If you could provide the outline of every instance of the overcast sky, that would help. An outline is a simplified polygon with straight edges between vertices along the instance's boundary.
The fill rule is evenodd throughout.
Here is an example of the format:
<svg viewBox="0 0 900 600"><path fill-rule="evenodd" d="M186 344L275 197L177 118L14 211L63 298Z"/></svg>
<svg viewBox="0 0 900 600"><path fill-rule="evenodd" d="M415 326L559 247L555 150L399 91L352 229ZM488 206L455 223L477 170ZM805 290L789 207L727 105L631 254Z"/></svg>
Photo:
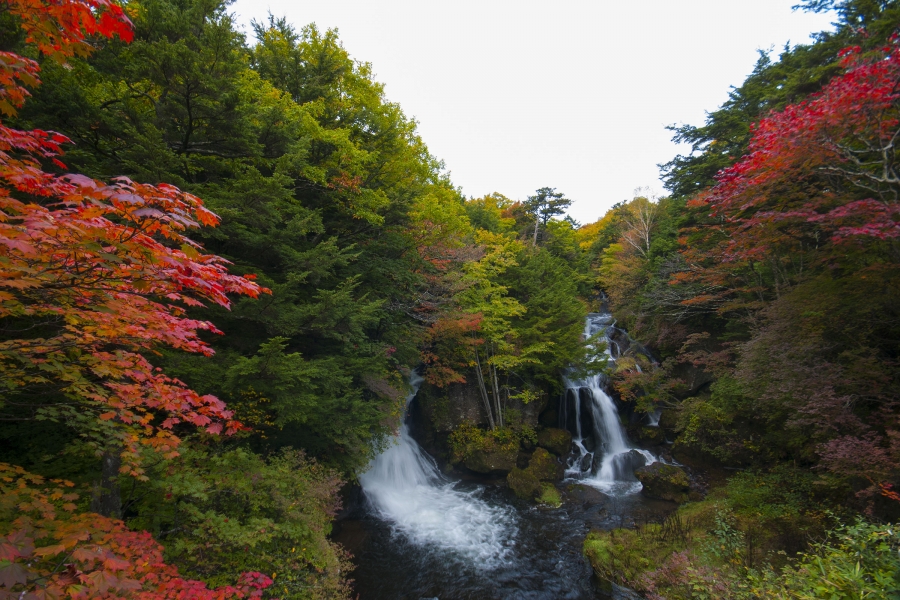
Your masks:
<svg viewBox="0 0 900 600"><path fill-rule="evenodd" d="M614 203L631 197L635 188L647 186L663 194L657 166L680 152L664 126L675 123L701 124L705 114L726 100L729 86L740 84L756 63L757 50L809 42L809 33L830 29L830 16L791 11L797 0L591 0L519 1L505 0L317 0L237 0L232 8L247 31L250 19L264 20L269 10L300 27L314 21L321 29L338 28L343 45L356 60L370 62L390 101L398 102L406 114L419 122L419 131L433 154L444 161L453 181L469 197L496 191L515 199L523 199L541 186L555 187L575 201L569 213L583 223L595 221Z"/></svg>

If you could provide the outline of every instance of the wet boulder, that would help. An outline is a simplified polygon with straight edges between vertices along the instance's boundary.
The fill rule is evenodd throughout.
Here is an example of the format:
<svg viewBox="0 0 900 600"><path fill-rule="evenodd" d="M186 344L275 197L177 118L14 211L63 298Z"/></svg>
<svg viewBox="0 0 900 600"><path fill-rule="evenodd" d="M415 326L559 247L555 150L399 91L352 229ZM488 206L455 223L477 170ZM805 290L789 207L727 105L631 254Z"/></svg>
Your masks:
<svg viewBox="0 0 900 600"><path fill-rule="evenodd" d="M477 449L472 451L467 457L464 462L465 467L475 472L485 474L510 472L516 467L518 448L504 449L495 449Z"/></svg>
<svg viewBox="0 0 900 600"><path fill-rule="evenodd" d="M608 462L605 468L610 469L610 473L616 481L635 481L635 471L647 464L647 457L638 450L633 449L609 457ZM599 468L601 464L606 463L607 457L595 457L594 462L596 467Z"/></svg>
<svg viewBox="0 0 900 600"><path fill-rule="evenodd" d="M535 500L543 490L540 480L530 471L517 468L513 468L507 476L508 485L517 496L526 500Z"/></svg>
<svg viewBox="0 0 900 600"><path fill-rule="evenodd" d="M563 456L569 453L572 443L572 435L567 430L549 427L542 430L537 434L537 445L542 448L548 450L558 456Z"/></svg>
<svg viewBox="0 0 900 600"><path fill-rule="evenodd" d="M603 493L595 488L581 484L571 484L566 489L567 495L571 501L580 504L585 508L603 504L607 501L608 497Z"/></svg>
<svg viewBox="0 0 900 600"><path fill-rule="evenodd" d="M538 448L532 455L526 470L530 472L540 481L562 481L565 469L555 456L543 448Z"/></svg>
<svg viewBox="0 0 900 600"><path fill-rule="evenodd" d="M594 452L597 446L596 441L593 435L589 435L584 437L581 441L581 445L584 447L587 452Z"/></svg>
<svg viewBox="0 0 900 600"><path fill-rule="evenodd" d="M690 481L686 472L678 467L657 462L640 468L635 471L635 475L643 486L642 493L649 498L667 500L681 503L689 501Z"/></svg>

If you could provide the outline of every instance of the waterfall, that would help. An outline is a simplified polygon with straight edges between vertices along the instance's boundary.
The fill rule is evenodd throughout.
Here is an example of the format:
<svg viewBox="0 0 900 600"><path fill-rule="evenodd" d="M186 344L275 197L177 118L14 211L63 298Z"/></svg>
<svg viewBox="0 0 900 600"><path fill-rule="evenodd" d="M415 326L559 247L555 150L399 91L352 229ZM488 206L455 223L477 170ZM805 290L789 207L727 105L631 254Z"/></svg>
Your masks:
<svg viewBox="0 0 900 600"><path fill-rule="evenodd" d="M397 436L386 450L373 459L367 470L358 478L368 500L378 516L392 525L395 531L421 547L448 550L477 567L490 568L502 563L510 552L517 529L509 509L490 506L479 497L480 488L472 491L459 490L457 483L446 480L439 471L436 464L410 435L408 426L404 419ZM415 396L422 381L418 374L413 373L410 380L412 390L406 401L407 408Z"/></svg>
<svg viewBox="0 0 900 600"><path fill-rule="evenodd" d="M634 469L656 461L655 457L648 451L632 447L621 424L615 403L606 391L607 379L603 373L581 379L564 379L566 394L561 405L562 423L566 424L569 398L573 399L575 418L574 444L580 455L570 462L567 475L609 493L633 493L641 490L641 485L634 476ZM603 350L608 360L614 362L622 352L621 346L610 336L616 331L611 314L588 314L585 327L585 340L602 331L606 342ZM582 398L586 399L590 412L592 451L588 450L582 422Z"/></svg>

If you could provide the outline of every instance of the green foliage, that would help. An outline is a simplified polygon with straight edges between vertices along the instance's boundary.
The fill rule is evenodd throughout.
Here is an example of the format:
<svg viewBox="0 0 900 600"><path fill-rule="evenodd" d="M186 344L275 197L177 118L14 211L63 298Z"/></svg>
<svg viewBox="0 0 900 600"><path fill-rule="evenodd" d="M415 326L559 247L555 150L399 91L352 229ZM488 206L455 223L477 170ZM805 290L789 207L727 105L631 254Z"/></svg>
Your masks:
<svg viewBox="0 0 900 600"><path fill-rule="evenodd" d="M272 597L312 599L349 597L345 579L350 567L344 551L328 540L330 522L339 506L335 497L341 482L336 473L305 457L302 452L287 450L266 459L242 449L229 450L195 443L177 459L161 467L144 489L135 489L133 511L138 515L129 520L129 526L148 529L164 544L167 558L180 566L182 571L213 584L233 580L239 573L250 570L263 572L273 577Z"/></svg>
<svg viewBox="0 0 900 600"><path fill-rule="evenodd" d="M237 358L226 373L226 385L234 397L245 390L248 382L269 401L268 405L275 416L274 422L280 429L273 434L275 440L301 447L316 455L327 455L336 451L343 454L342 462L332 461L346 468L348 460L357 460L360 467L371 450L372 424L384 416L384 405L368 399L355 380L340 369L341 363L335 356L308 360L298 352L286 353L287 339L280 337L274 337L263 343L255 356ZM391 400L397 401L402 394L398 393Z"/></svg>
<svg viewBox="0 0 900 600"><path fill-rule="evenodd" d="M663 561L667 553L668 548L659 549L651 544L647 544L639 531L624 529L615 529L611 531L591 531L584 542L584 552L590 561L596 574L603 579L623 584L634 581L644 572L650 570Z"/></svg>
<svg viewBox="0 0 900 600"><path fill-rule="evenodd" d="M279 425L278 435L268 432L268 444L301 446L349 471L366 461L371 436L384 430L385 417L394 411L394 396L371 390L367 382L382 381L397 388L396 365L414 363L418 355L420 301L429 293L424 262L416 251L418 222L463 204L399 107L387 100L369 65L352 60L333 31L321 32L312 26L297 31L279 18L254 26L259 42L249 49L222 0L148 0L135 9L136 40L132 45L108 44L87 60L73 60L71 70L46 65L45 80L21 119L32 126L61 131L78 142L75 152L67 156L68 164L95 176L125 175L149 181L167 180L203 197L209 207L222 217L222 227L202 239L205 246L232 261L235 273L254 273L274 294L264 302L237 302L232 310L196 310L199 317L212 319L227 335L211 341L217 352L213 359L174 360L167 367L196 389L216 393L228 403L241 401L246 390L257 390L269 400L270 419ZM427 230L449 238L452 232L431 228Z"/></svg>
<svg viewBox="0 0 900 600"><path fill-rule="evenodd" d="M716 510L714 521L714 526L710 531L710 536L705 546L705 551L720 561L727 563L741 564L741 554L745 549L745 536L743 532L736 528L732 515L720 510Z"/></svg>
<svg viewBox="0 0 900 600"><path fill-rule="evenodd" d="M811 550L798 557L797 561L786 566L779 572L768 570L749 576L751 588L756 597L767 598L810 600L816 599L845 600L864 598L878 598L893 599L900 598L900 534L894 524L874 524L859 520L833 531L826 542L814 545Z"/></svg>
<svg viewBox="0 0 900 600"><path fill-rule="evenodd" d="M500 427L490 430L481 429L471 423L463 422L449 435L452 461L456 463L463 461L477 452L508 451L518 449L523 434L509 427ZM531 436L526 432L528 440Z"/></svg>
<svg viewBox="0 0 900 600"><path fill-rule="evenodd" d="M473 228L486 230L492 233L504 233L512 231L515 225L514 219L503 214L513 205L513 201L501 194L495 192L482 198L470 199L465 202L465 209Z"/></svg>
<svg viewBox="0 0 900 600"><path fill-rule="evenodd" d="M818 478L807 470L794 468L781 464L766 472L752 471L739 472L729 479L726 486L727 504L737 517L753 519L764 527L771 526L773 522L779 520L798 525L798 521L806 512L815 510L820 506L816 496L816 485Z"/></svg>
<svg viewBox="0 0 900 600"><path fill-rule="evenodd" d="M551 386L558 385L560 372L587 359L586 347L581 337L586 310L584 304L578 299L577 274L567 262L547 251L533 251L523 248L519 254L517 262L504 272L501 280L508 286L509 294L525 309L521 314L513 315L510 320L517 344L523 349L516 372L526 380L540 381Z"/></svg>
<svg viewBox="0 0 900 600"><path fill-rule="evenodd" d="M733 441L736 436L736 431L733 427L733 415L722 405L722 396L718 394L714 396L700 396L688 399L679 408L679 421L678 425L679 443L695 447L721 460L727 461L735 459L735 452L744 449L734 447Z"/></svg>
<svg viewBox="0 0 900 600"><path fill-rule="evenodd" d="M896 30L900 9L895 2L874 2L855 0L840 2L812 0L799 5L816 11L839 6L836 32L819 34L812 45L786 46L775 61L769 52L762 51L752 72L743 83L730 91L728 100L716 110L708 113L703 126L669 126L675 142L692 144L692 153L686 156L681 155L661 166L666 187L677 197L686 198L715 182L714 177L722 169L729 166L745 153L751 134L750 126L771 111L783 109L786 105L796 103L821 89L826 82L840 72L839 53L845 47L859 45L866 49L877 48L885 43Z"/></svg>

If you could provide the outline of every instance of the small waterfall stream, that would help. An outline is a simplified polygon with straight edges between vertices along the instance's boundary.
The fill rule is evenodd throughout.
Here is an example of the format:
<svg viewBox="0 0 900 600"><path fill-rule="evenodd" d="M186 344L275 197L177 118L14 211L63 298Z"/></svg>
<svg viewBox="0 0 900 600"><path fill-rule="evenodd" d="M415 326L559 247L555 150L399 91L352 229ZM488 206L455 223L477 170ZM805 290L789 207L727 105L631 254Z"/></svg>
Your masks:
<svg viewBox="0 0 900 600"><path fill-rule="evenodd" d="M656 459L649 452L633 448L620 424L615 404L605 390L606 378L599 376L564 381L567 390L560 408L560 426L574 431L574 445L565 479L558 486L568 500L559 508L544 507L515 497L502 479L468 478L453 482L442 476L435 462L412 437L407 422L402 423L394 442L358 477L368 503L363 515L340 523L338 541L347 545L358 567L350 576L356 580L355 589L362 600L438 598L444 600L497 599L571 600L635 598L629 591L613 586L611 590L598 582L582 552L582 542L590 529L608 529L658 519L672 510L668 503L650 500L637 493L642 487L633 475L633 469ZM588 336L602 331L607 342L602 349L614 361L623 351L611 337L615 331L611 315L589 314L585 332ZM423 379L413 373L407 407L413 399Z"/></svg>
<svg viewBox="0 0 900 600"><path fill-rule="evenodd" d="M626 494L640 492L641 485L634 476L634 469L657 461L656 457L648 451L632 447L620 422L618 411L613 400L606 391L607 378L603 373L580 379L564 379L566 390L561 406L561 423L567 423L570 400L574 411L574 424L573 441L579 456L573 456L566 472L568 476L610 494ZM621 353L620 345L611 337L615 330L612 315L604 313L592 313L587 316L584 335L586 340L599 333L603 333L604 347L596 350L605 354L608 360L614 363ZM591 434L585 435L582 412L583 406L588 409ZM587 444L589 436L591 444Z"/></svg>
<svg viewBox="0 0 900 600"><path fill-rule="evenodd" d="M458 557L484 568L491 568L504 560L509 554L517 529L511 511L505 507L491 506L479 497L481 488L465 491L458 489L456 484L448 481L440 474L434 461L410 435L408 426L404 419L395 442L374 459L367 471L359 476L360 483L369 501L380 516L413 543L425 547L436 547L450 551ZM406 401L407 407L414 397L423 378L413 372L410 382L412 390Z"/></svg>

